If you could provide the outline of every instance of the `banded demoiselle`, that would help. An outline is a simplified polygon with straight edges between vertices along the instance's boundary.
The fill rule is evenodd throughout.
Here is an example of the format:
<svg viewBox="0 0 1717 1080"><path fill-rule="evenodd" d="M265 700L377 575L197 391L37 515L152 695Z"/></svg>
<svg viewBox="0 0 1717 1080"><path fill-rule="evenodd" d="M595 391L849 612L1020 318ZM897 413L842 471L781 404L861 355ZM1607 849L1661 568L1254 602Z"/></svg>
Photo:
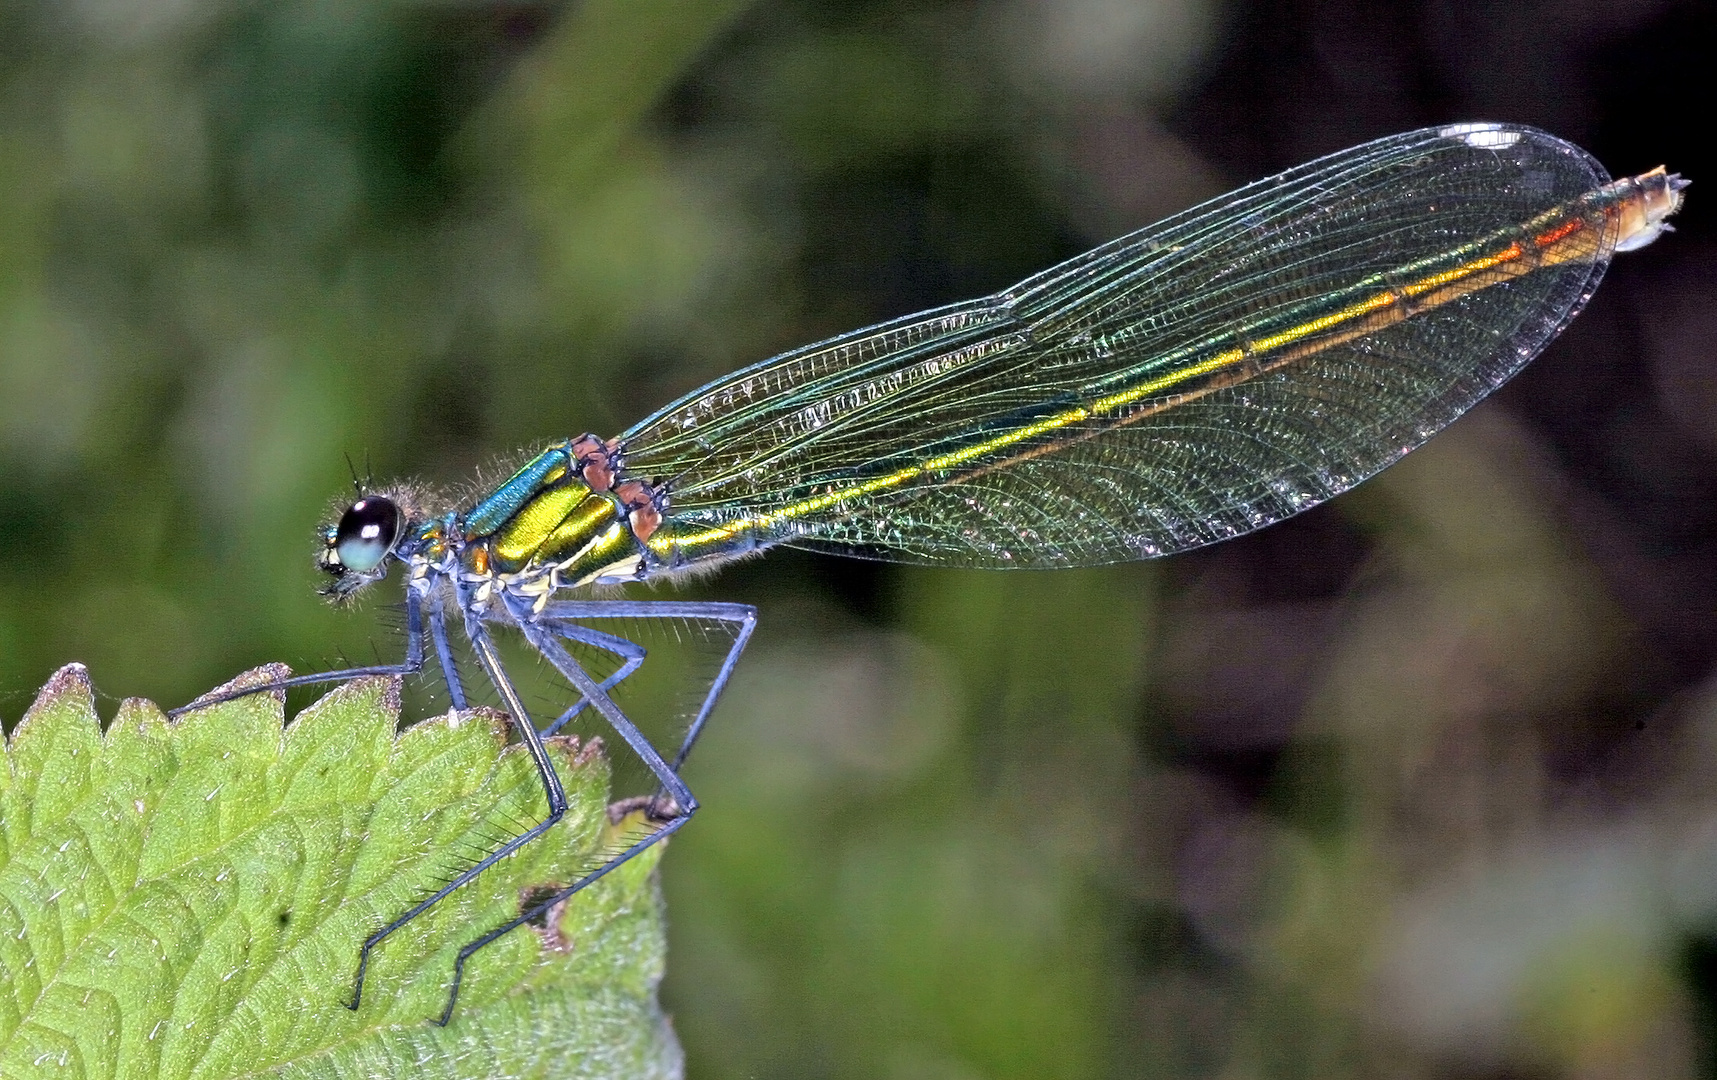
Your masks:
<svg viewBox="0 0 1717 1080"><path fill-rule="evenodd" d="M1167 555L1262 528L1343 492L1413 450L1521 369L1574 317L1596 288L1612 254L1650 244L1679 206L1685 181L1660 169L1616 182L1582 149L1526 126L1466 123L1382 138L1257 182L1079 256L993 295L886 322L754 364L682 397L611 440L588 434L551 444L471 505L433 505L396 488L363 493L325 533L319 561L339 599L405 567L407 648L403 661L297 677L256 690L420 671L429 643L455 707L467 704L447 629L456 620L534 760L548 803L544 817L371 935L360 949L351 1007L357 1009L371 953L389 935L561 818L567 801L542 739L572 713L591 706L641 758L659 784L646 833L598 867L462 948L440 1023L451 1017L469 957L682 827L699 806L679 774L753 629L756 610L741 604L589 598L590 588L674 578L778 545L935 566L1006 568L1083 566ZM696 619L728 626L732 640L671 758L656 749L608 693L645 661L642 646L592 625L615 619ZM490 626L513 629L577 690L579 701L539 731L497 654ZM567 650L570 643L611 655L617 667L600 682Z"/></svg>

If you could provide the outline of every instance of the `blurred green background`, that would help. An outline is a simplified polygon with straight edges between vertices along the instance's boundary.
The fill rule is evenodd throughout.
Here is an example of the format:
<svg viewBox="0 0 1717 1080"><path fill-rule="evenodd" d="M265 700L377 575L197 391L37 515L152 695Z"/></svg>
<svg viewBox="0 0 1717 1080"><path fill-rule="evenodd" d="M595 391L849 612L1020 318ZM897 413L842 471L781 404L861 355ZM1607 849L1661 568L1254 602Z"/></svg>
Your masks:
<svg viewBox="0 0 1717 1080"><path fill-rule="evenodd" d="M105 693L179 703L241 669L278 658L308 671L398 651L385 585L354 614L315 597L314 531L359 469L455 486L506 453L588 430L612 435L677 394L741 364L855 326L989 290L1233 185L1375 136L1453 119L1530 121L1587 146L1618 174L1666 163L1697 181L1676 234L1617 263L1587 312L1523 377L1380 480L1278 528L1162 563L1047 574L933 573L775 551L685 592L758 604L762 626L688 776L706 805L663 864L673 935L667 998L695 1078L1717 1078L1717 234L1711 226L1717 9L1689 2L1474 4L1340 0L592 0L569 4L464 0L9 0L0 10L0 714L13 723L52 668L81 659Z"/></svg>

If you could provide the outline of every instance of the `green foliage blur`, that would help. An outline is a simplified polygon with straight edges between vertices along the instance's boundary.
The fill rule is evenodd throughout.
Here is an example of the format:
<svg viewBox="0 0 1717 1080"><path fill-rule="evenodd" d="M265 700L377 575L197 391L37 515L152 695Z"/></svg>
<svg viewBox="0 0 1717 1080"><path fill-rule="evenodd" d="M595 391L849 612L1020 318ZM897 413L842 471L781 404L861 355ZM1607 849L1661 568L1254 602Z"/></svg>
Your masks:
<svg viewBox="0 0 1717 1080"><path fill-rule="evenodd" d="M362 474L460 490L545 439L619 431L673 397L741 364L872 321L982 293L1241 182L1378 135L1451 120L1532 121L1589 147L1618 173L1666 163L1704 182L1710 154L1665 103L1717 105L1694 76L1717 50L1717 21L1699 4L1485 6L1269 0L464 0L13 0L0 7L0 711L9 725L60 663L83 661L104 693L175 703L264 660L312 671L397 655L396 581L346 612L316 597L315 531ZM1519 381L1382 479L1279 528L1162 564L1043 574L932 573L774 551L683 592L758 604L761 629L687 774L705 807L662 860L672 931L666 996L694 1078L1432 1078L1717 1076L1703 1040L1717 1036L1717 699L1707 681L1717 655L1716 255L1696 184L1681 232L1619 262L1586 316Z"/></svg>

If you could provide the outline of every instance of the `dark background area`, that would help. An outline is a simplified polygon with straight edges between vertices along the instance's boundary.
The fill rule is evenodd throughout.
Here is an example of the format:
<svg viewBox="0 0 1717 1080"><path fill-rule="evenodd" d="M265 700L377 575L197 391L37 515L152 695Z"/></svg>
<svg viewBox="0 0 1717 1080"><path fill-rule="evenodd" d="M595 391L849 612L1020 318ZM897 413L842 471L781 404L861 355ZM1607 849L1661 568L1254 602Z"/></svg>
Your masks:
<svg viewBox="0 0 1717 1080"><path fill-rule="evenodd" d="M270 659L307 671L396 652L389 585L351 613L316 598L315 528L351 488L347 464L456 489L509 454L586 430L612 434L702 381L780 350L887 317L982 293L1230 187L1362 140L1426 125L1476 119L1530 122L1587 147L1618 176L1665 164L1695 180L1674 235L1617 260L1586 313L1521 376L1405 463L1344 497L1270 530L1160 563L1041 574L912 570L777 551L683 591L758 604L762 627L687 777L706 805L663 864L673 937L666 991L693 1077L946 1079L1085 1077L1695 1078L1717 1076L1717 349L1715 7L1682 1L1369 4L1275 0L867 0L850 3L610 0L572 4L46 0L0 5L0 714L12 724L54 667L79 659L104 693L174 703Z"/></svg>

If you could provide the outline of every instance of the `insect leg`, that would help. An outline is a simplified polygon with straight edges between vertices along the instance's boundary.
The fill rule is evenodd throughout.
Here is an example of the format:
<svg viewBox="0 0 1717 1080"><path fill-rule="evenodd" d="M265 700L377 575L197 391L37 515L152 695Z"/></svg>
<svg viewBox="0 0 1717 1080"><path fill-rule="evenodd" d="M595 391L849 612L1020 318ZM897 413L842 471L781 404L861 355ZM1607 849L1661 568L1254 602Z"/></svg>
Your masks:
<svg viewBox="0 0 1717 1080"><path fill-rule="evenodd" d="M286 690L294 687L345 682L364 676L381 675L386 676L414 674L422 670L424 657L423 648L424 624L421 601L415 593L407 591L407 650L404 659L398 664L369 665L292 677L232 691L206 695L186 705L168 711L167 715L175 718L192 711L266 691ZM437 640L438 651L445 646L445 631Z"/></svg>
<svg viewBox="0 0 1717 1080"><path fill-rule="evenodd" d="M502 666L492 640L481 623L481 618L465 606L465 629L479 663L497 691L538 771L547 802L547 813L540 822L508 841L368 937L362 945L349 1008L355 1010L359 1007L364 979L372 950L389 936L504 857L543 834L564 815L567 805L563 787L542 740L510 679Z"/></svg>
<svg viewBox="0 0 1717 1080"><path fill-rule="evenodd" d="M646 659L646 650L641 646L625 638L590 629L568 621L542 620L562 636L619 655L623 661L622 666L598 684L604 691L608 691L638 669ZM544 736L552 735L585 708L590 703L582 697L542 730Z"/></svg>
<svg viewBox="0 0 1717 1080"><path fill-rule="evenodd" d="M521 629L530 643L581 693L650 768L673 803L675 812L671 819L592 872L546 898L524 914L492 930L462 948L455 961L454 975L446 1007L436 1023L446 1025L457 1002L466 962L475 952L548 910L554 904L574 894L678 830L697 809L698 804L681 779L606 693L556 638L554 630L530 621L521 621Z"/></svg>
<svg viewBox="0 0 1717 1080"><path fill-rule="evenodd" d="M445 615L440 607L431 609L429 616L429 631L436 655L442 670L452 709L461 710L469 708L462 681L452 654L447 634Z"/></svg>
<svg viewBox="0 0 1717 1080"><path fill-rule="evenodd" d="M566 601L546 605L542 617L544 621L610 618L704 619L737 624L739 629L728 651L671 763L672 770L677 774L701 733L709 715L726 685L755 627L757 615L756 608L745 604L718 602L677 601ZM563 723L587 703L582 701L555 724Z"/></svg>

